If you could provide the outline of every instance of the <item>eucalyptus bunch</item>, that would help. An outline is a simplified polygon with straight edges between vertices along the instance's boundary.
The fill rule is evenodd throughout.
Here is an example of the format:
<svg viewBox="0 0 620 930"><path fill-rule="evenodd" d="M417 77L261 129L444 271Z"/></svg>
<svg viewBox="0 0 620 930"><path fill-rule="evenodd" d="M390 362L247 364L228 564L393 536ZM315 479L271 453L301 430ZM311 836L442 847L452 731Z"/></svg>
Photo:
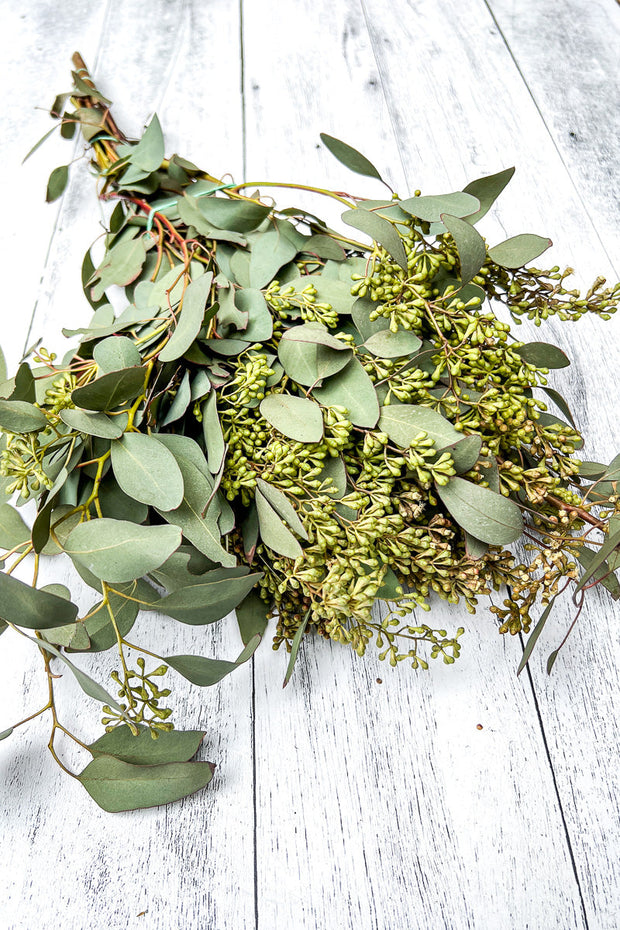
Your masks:
<svg viewBox="0 0 620 930"><path fill-rule="evenodd" d="M364 653L372 640L393 666L406 659L417 669L440 656L448 665L458 658L463 627L451 632L418 621L436 596L475 613L479 596L505 590L503 605L491 607L503 632L527 633L542 608L522 659L523 668L558 595L570 588L578 616L587 588L600 583L617 599L620 534L620 455L610 465L578 461L582 439L564 398L547 382L548 371L569 365L565 352L547 342L519 342L507 321L577 320L587 312L608 319L617 307L620 291L598 277L585 296L565 286L570 269L531 267L551 243L537 234L517 235L490 248L477 227L513 175L513 168L473 181L460 192L399 198L364 155L327 134L322 142L345 166L386 186L388 194L373 201L302 184L224 183L178 155L166 158L160 121L154 115L138 142L124 137L78 55L72 91L57 98L51 112L63 137L84 136L102 201L113 205L101 258L86 252L81 277L93 317L82 329L63 332L73 346L61 360L38 343L0 391L0 476L13 502L0 505L0 543L6 551L0 581L0 633L10 629L38 647L49 686L49 701L27 719L49 712L53 721L49 749L60 729L94 757L76 777L105 810L131 809L172 801L208 784L214 766L192 760L204 733L174 731L163 680L170 669L200 687L213 685L252 656L273 617L274 645L289 650L288 681L304 634L314 632ZM243 649L234 661L168 653L162 643L135 644L130 636L139 611L156 611L184 624L206 625L226 618L235 608ZM57 718L53 667L70 669L85 693L103 704L104 736L87 746ZM301 208L278 206L252 190L271 186L315 191L342 203L346 235ZM99 599L83 617L61 584L38 586L40 557L66 554ZM110 693L75 664L74 655L116 649ZM62 165L49 177L48 201L62 195L70 170ZM32 554L32 584L16 579L13 569ZM30 500L37 504L32 528L23 521L18 508ZM505 547L523 540L524 562Z"/></svg>

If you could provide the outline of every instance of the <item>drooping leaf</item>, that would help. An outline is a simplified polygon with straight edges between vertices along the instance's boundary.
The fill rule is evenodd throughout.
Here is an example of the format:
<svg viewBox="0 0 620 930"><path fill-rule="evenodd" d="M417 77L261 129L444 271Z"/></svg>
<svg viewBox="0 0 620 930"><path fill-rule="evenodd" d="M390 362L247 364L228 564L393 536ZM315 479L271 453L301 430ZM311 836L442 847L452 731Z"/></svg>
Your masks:
<svg viewBox="0 0 620 930"><path fill-rule="evenodd" d="M411 215L427 222L439 222L443 213L459 218L467 216L478 211L480 207L480 203L477 198L468 193L460 191L442 195L429 195L410 198L399 202L399 207Z"/></svg>
<svg viewBox="0 0 620 930"><path fill-rule="evenodd" d="M82 523L71 532L65 544L65 550L72 559L84 566L98 578L112 583L130 581L141 577L150 571L159 567L181 543L181 534L178 528L170 525L156 526L143 526L124 521L107 518L99 518Z"/></svg>
<svg viewBox="0 0 620 930"><path fill-rule="evenodd" d="M121 439L112 443L111 453L112 467L119 486L128 496L148 505L156 506L163 510L170 510L179 506L183 499L183 478L179 467L174 456L165 445L158 441L154 436L136 432L125 433Z"/></svg>
<svg viewBox="0 0 620 930"><path fill-rule="evenodd" d="M553 244L550 239L533 234L522 234L510 238L490 249L488 253L490 258L497 264L508 269L514 269L522 266L538 257Z"/></svg>
<svg viewBox="0 0 620 930"><path fill-rule="evenodd" d="M248 645L255 636L264 636L268 623L268 607L256 590L252 590L235 609L240 634L244 645Z"/></svg>
<svg viewBox="0 0 620 930"><path fill-rule="evenodd" d="M299 649L310 615L310 611L307 611L293 638L289 660L283 684L283 688L287 686L291 678L298 655Z"/></svg>
<svg viewBox="0 0 620 930"><path fill-rule="evenodd" d="M607 561L603 560L598 566L591 577L591 581L600 583L609 591L614 599L620 599L620 582ZM597 556L595 551L584 545L577 554L577 558L586 571L589 571Z"/></svg>
<svg viewBox="0 0 620 930"><path fill-rule="evenodd" d="M183 298L177 325L171 337L159 354L159 360L163 362L173 361L181 357L190 347L195 340L201 328L205 312L206 303L209 296L213 277L212 272L207 272L194 280L187 286Z"/></svg>
<svg viewBox="0 0 620 930"><path fill-rule="evenodd" d="M610 531L607 537L593 557L587 557L589 564L575 589L575 593L582 589L597 573L605 562L620 545L620 528L614 531ZM583 546L579 554L580 562L583 557Z"/></svg>
<svg viewBox="0 0 620 930"><path fill-rule="evenodd" d="M68 182L69 176L69 166L64 165L56 168L52 171L48 180L46 195L46 201L50 203L58 199L63 194Z"/></svg>
<svg viewBox="0 0 620 930"><path fill-rule="evenodd" d="M382 178L375 166L363 155L356 149L344 142L326 133L320 133L321 140L335 158L352 171L361 175L374 178L383 182Z"/></svg>
<svg viewBox="0 0 620 930"><path fill-rule="evenodd" d="M519 508L514 502L505 497L479 485L458 477L452 477L446 485L437 487L437 493L449 512L461 527L479 540L495 545L506 545L517 540L523 532L523 522Z"/></svg>
<svg viewBox="0 0 620 930"><path fill-rule="evenodd" d="M463 284L468 284L478 273L486 260L486 245L484 239L468 221L442 212L441 219L453 238L458 251L461 269L461 280Z"/></svg>
<svg viewBox="0 0 620 930"><path fill-rule="evenodd" d="M526 362L539 368L560 369L570 366L570 360L563 351L554 345L541 342L532 342L514 348L514 351Z"/></svg>
<svg viewBox="0 0 620 930"><path fill-rule="evenodd" d="M480 206L479 210L466 216L468 222L474 224L484 217L507 185L514 174L516 168L512 167L497 173L479 178L465 186L464 192L469 194L478 199Z"/></svg>
<svg viewBox="0 0 620 930"><path fill-rule="evenodd" d="M176 671L192 683L200 687L207 687L215 685L225 677L247 661L253 654L261 641L261 635L255 635L248 643L236 661L217 660L195 655L189 655L169 656L165 657L166 662Z"/></svg>
<svg viewBox="0 0 620 930"><path fill-rule="evenodd" d="M579 475L586 478L587 480L596 481L604 476L606 469L606 465L596 462L584 461L579 464Z"/></svg>
<svg viewBox="0 0 620 930"><path fill-rule="evenodd" d="M99 807L108 812L126 811L154 807L180 799L209 785L215 768L211 763L203 762L168 763L160 765L135 766L108 755L102 755L95 758L77 777Z"/></svg>
<svg viewBox="0 0 620 930"><path fill-rule="evenodd" d="M86 385L76 388L72 393L72 399L76 406L89 410L100 411L109 411L137 397L143 388L145 380L145 371L142 367L138 366L107 373Z"/></svg>
<svg viewBox="0 0 620 930"><path fill-rule="evenodd" d="M66 408L60 411L60 417L62 421L73 429L91 436L107 439L119 439L123 434L123 427L120 416L112 418L102 413L88 413L78 408Z"/></svg>
<svg viewBox="0 0 620 930"><path fill-rule="evenodd" d="M207 468L207 476L191 461L183 456L174 454L183 476L184 488L183 501L179 507L169 511L158 510L161 516L170 523L177 526L182 530L184 538L190 542L206 556L216 562L226 567L234 567L236 563L234 555L223 548L218 523L219 512L212 505L206 509L208 501L212 498L213 480Z"/></svg>
<svg viewBox="0 0 620 930"><path fill-rule="evenodd" d="M114 335L103 339L96 344L93 350L93 357L102 373L106 373L139 366L141 362L140 352L133 341L126 336Z"/></svg>
<svg viewBox="0 0 620 930"><path fill-rule="evenodd" d="M216 392L212 391L207 397L202 407L203 418L202 423L204 440L207 452L208 466L212 474L217 474L222 464L226 448L217 408L217 399Z"/></svg>
<svg viewBox="0 0 620 930"><path fill-rule="evenodd" d="M164 763L187 762L196 754L206 733L202 730L188 731L160 731L157 739L153 739L150 729L141 725L138 735L134 735L127 725L122 725L107 733L88 746L89 750L94 757L105 755L111 756L133 765L155 765Z"/></svg>
<svg viewBox="0 0 620 930"><path fill-rule="evenodd" d="M322 385L313 389L313 394L320 403L326 406L339 405L347 409L351 422L357 426L372 428L376 425L379 415L379 404L373 383L358 359L353 357L340 372L326 379Z"/></svg>
<svg viewBox="0 0 620 930"><path fill-rule="evenodd" d="M400 267L405 271L407 270L407 258L402 241L398 232L390 222L374 213L359 208L345 211L342 215L343 222L365 233L385 248Z"/></svg>
<svg viewBox="0 0 620 930"><path fill-rule="evenodd" d="M555 403L558 408L564 415L573 428L577 429L576 423L569 407L562 395L556 390L547 386L540 385L540 389Z"/></svg>
<svg viewBox="0 0 620 930"><path fill-rule="evenodd" d="M482 558L488 550L489 544L477 539L465 530L465 543L466 553L468 557L474 560L478 560Z"/></svg>
<svg viewBox="0 0 620 930"><path fill-rule="evenodd" d="M32 404L21 400L6 400L0 399L0 428L11 433L23 433L39 431L47 427L47 418L43 412Z"/></svg>
<svg viewBox="0 0 620 930"><path fill-rule="evenodd" d="M5 739L9 737L13 732L14 731L14 727L10 727L10 728L3 730L5 731L0 732L0 741Z"/></svg>
<svg viewBox="0 0 620 930"><path fill-rule="evenodd" d="M285 435L297 441L308 443L320 442L323 435L323 420L320 407L310 399L289 394L269 394L261 401L260 408L261 414L272 426Z"/></svg>
<svg viewBox="0 0 620 930"><path fill-rule="evenodd" d="M265 545L277 553L289 558L296 559L302 556L302 548L282 519L261 492L257 489L255 499L257 510L260 536Z"/></svg>
<svg viewBox="0 0 620 930"><path fill-rule="evenodd" d="M194 625L206 625L220 620L232 611L247 595L254 587L261 577L260 573L242 574L216 569L203 575L193 584L182 587L161 599L157 606L158 611L183 623Z"/></svg>
<svg viewBox="0 0 620 930"><path fill-rule="evenodd" d="M530 658L537 641L540 636L550 614L555 602L555 598L552 598L544 610L534 629L530 635L526 644L524 650L517 672L517 677L521 673L527 664Z"/></svg>
<svg viewBox="0 0 620 930"><path fill-rule="evenodd" d="M77 615L78 607L63 598L32 587L11 575L0 572L0 618L17 626L33 630L42 630L73 623Z"/></svg>
<svg viewBox="0 0 620 930"><path fill-rule="evenodd" d="M14 507L7 503L0 503L0 548L10 550L24 542L28 542L30 538L30 530L19 513Z"/></svg>
<svg viewBox="0 0 620 930"><path fill-rule="evenodd" d="M308 537L307 533L296 511L284 493L259 477L257 477L257 486L261 493L268 501L274 509L293 531L307 541Z"/></svg>

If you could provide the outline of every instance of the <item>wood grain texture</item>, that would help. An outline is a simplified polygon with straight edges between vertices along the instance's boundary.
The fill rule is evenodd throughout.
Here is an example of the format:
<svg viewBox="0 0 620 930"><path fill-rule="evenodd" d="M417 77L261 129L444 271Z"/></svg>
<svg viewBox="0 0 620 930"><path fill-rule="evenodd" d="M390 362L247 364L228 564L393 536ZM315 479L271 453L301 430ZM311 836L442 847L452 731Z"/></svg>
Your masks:
<svg viewBox="0 0 620 930"><path fill-rule="evenodd" d="M264 645L254 661L208 692L175 681L179 721L208 730L201 756L219 764L212 787L178 805L135 814L110 815L100 811L45 753L46 726L36 723L0 745L3 785L1 841L11 860L0 873L0 927L145 928L400 930L415 928L507 930L614 930L620 923L618 729L618 608L595 593L549 680L543 663L571 618L567 608L558 613L532 663L532 675L516 678L520 641L498 637L492 616L483 609L475 619L442 604L433 609L433 623L468 627L462 659L452 668L435 665L428 675L384 666L371 651L364 660L322 641L307 642L290 686L280 689L287 658ZM518 174L482 229L492 243L524 229L552 235L555 260L580 268L580 284L600 271L611 274L617 253L604 254L599 233L618 234L614 202L599 193L604 180L617 191L612 132L613 56L607 47L617 9L596 0L590 22L576 0L529 12L538 19L530 33L507 0L391 0L295 0L289 4L218 0L73 2L63 6L35 0L27 7L5 0L4 79L10 87L18 74L20 95L4 95L1 195L13 227L0 226L0 260L21 282L12 297L22 314L1 337L15 362L22 350L33 304L38 300L33 329L50 347L61 326L88 318L78 279L84 244L95 237L99 212L83 162L61 202L48 208L42 202L49 169L69 159L67 143L49 143L20 170L17 163L48 124L45 114L27 112L33 100L45 107L66 82L71 52L78 46L113 100L119 123L136 135L154 109L162 119L168 146L218 174L231 171L238 180L300 179L367 196L383 196L381 185L345 171L319 144L319 131L331 132L361 149L400 191L458 189L473 178L516 163ZM605 461L618 452L617 402L618 324L584 320L577 326L524 327L524 338L545 338L565 347L575 362L555 379L590 436L587 455ZM3 635L5 685L1 727L36 707L43 694L38 658ZM203 633L148 614L135 637L153 626L172 651L231 657L239 650L234 625L227 621ZM341 206L267 188L280 202L306 204L337 224ZM96 706L88 702L75 727L89 738L98 734ZM105 655L79 661L103 682L114 660ZM69 569L58 560L46 563L42 580L69 583ZM567 47L574 63L569 95L563 95L561 80ZM62 681L68 717L79 695L71 681ZM579 40L564 36L571 16L579 23ZM580 143L564 138L569 116ZM597 124L602 154L588 140ZM84 608L89 596L71 576Z"/></svg>

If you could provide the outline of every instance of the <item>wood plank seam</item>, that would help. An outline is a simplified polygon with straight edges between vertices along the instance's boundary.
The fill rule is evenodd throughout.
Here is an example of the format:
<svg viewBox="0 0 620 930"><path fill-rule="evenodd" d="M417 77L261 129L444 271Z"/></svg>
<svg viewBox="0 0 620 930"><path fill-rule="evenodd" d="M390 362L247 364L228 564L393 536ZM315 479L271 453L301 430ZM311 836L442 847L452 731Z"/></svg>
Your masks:
<svg viewBox="0 0 620 930"><path fill-rule="evenodd" d="M550 128L539 104L536 96L531 88L525 75L490 4L490 0L483 0L495 27L509 54L522 81L528 92L547 133L562 164L565 169L577 197L590 221L594 234L616 275L618 275L618 270L603 240L591 214L588 204L584 199L560 148L557 143L553 133Z"/></svg>

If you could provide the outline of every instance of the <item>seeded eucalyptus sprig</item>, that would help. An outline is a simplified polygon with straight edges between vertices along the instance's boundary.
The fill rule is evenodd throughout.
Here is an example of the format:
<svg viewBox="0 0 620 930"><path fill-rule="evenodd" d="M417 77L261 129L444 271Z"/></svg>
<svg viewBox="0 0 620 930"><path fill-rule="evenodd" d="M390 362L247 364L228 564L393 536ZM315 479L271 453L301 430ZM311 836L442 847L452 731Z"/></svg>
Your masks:
<svg viewBox="0 0 620 930"><path fill-rule="evenodd" d="M550 371L570 364L562 350L544 342L520 343L494 310L503 303L513 320L578 319L588 311L608 319L617 307L620 291L598 278L585 296L564 286L571 269L538 270L531 265L552 243L528 233L490 247L476 228L514 173L508 169L445 195L386 196L371 201L302 184L224 183L176 154L166 159L161 127L155 115L138 142L122 135L78 55L73 89L55 100L51 114L66 139L79 129L87 143L101 200L113 206L101 258L85 253L83 291L94 312L86 327L64 333L74 345L61 360L39 346L0 391L0 472L7 494L38 506L32 529L9 502L0 505L0 540L10 564L0 575L0 633L10 628L39 648L50 692L46 705L28 717L51 713L50 752L59 729L94 757L77 777L101 807L115 811L164 803L207 785L213 766L191 761L204 734L172 730L170 669L201 687L214 684L252 656L273 617L275 649L284 643L289 653L288 682L304 635L314 632L352 647L360 656L374 639L383 658L427 669L429 656L451 664L459 654L463 626L452 633L420 622L415 610L429 611L434 595L475 613L479 596L504 589L503 605L491 607L505 633L531 632L520 668L526 663L557 598L567 590L579 615L587 588L601 584L619 598L620 456L607 466L574 458L583 442L565 399L546 381ZM168 654L162 643L135 644L129 637L139 610L155 610L184 624L203 625L219 621L235 609L244 647L236 661ZM103 704L105 735L88 747L57 718L53 666L69 668L86 694ZM311 190L341 202L350 234L332 230L315 215L260 200L255 186ZM38 586L39 559L65 552L99 599L83 617L62 585ZM110 693L84 673L69 655L116 650ZM353 171L386 183L362 154L331 136L321 137L329 150ZM61 196L70 173L65 165L51 172L47 200ZM27 556L33 556L32 585L11 574ZM507 547L520 540L529 558L522 564ZM122 293L127 305L118 316L107 298Z"/></svg>

